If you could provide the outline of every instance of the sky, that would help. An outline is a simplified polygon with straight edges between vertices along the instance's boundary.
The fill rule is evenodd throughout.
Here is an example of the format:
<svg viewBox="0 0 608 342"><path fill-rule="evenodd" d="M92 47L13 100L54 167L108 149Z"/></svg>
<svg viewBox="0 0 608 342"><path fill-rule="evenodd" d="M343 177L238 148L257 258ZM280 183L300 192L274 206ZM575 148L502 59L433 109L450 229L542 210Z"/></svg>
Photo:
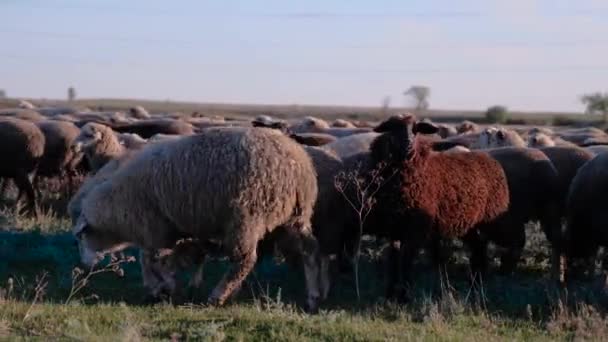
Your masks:
<svg viewBox="0 0 608 342"><path fill-rule="evenodd" d="M482 109L498 104L517 110L544 111L583 111L579 98L585 92L608 91L608 1L604 0L333 0L257 0L208 1L200 0L0 0L0 86L9 96L22 97L66 98L68 86L74 86L80 98L110 97L206 102L281 104L321 104L377 106L388 96L393 106L409 104L402 93L413 84L431 87L430 107L445 109Z"/></svg>

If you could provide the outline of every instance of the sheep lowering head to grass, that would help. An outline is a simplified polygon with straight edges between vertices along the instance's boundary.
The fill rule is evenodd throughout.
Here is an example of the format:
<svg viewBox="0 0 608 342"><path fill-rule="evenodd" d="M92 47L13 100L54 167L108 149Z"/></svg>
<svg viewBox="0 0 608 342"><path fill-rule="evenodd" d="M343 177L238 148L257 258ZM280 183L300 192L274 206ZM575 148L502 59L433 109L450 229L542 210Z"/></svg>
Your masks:
<svg viewBox="0 0 608 342"><path fill-rule="evenodd" d="M82 262L92 265L99 260L99 255L119 250L129 245L135 245L148 252L174 247L177 241L184 238L194 238L202 242L219 241L223 252L235 263L210 295L209 302L221 306L237 288L255 265L257 244L264 236L281 226L286 230L295 248L301 252L305 270L309 309L315 310L320 299L317 241L312 234L311 219L317 195L317 184L315 170L309 157L302 147L280 132L261 128L220 128L206 130L201 134L149 146L138 153L108 179L91 190L82 201L81 213L72 231L79 241Z"/></svg>
<svg viewBox="0 0 608 342"><path fill-rule="evenodd" d="M417 135L437 133L437 127L427 122L417 122L414 116L392 117L379 125L374 131L382 134L371 144L371 170L379 170L385 184L377 194L374 216L379 229L384 229L391 240L400 242L401 275L403 289L408 288L412 261L420 249L434 245L442 239L463 238L472 250L471 265L474 273L484 273L485 257L479 230L508 211L509 193L506 176L500 164L485 153L480 152L460 153L442 153L433 151L431 142ZM389 297L395 294L396 279L389 280ZM399 277L393 273L388 276Z"/></svg>

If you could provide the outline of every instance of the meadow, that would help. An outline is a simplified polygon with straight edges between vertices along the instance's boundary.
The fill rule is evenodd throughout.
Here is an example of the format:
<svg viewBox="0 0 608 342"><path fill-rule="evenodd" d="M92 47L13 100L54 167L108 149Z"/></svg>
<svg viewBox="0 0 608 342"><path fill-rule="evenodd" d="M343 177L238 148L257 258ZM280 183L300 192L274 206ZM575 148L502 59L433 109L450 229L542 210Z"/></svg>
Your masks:
<svg viewBox="0 0 608 342"><path fill-rule="evenodd" d="M360 263L361 297L357 298L352 274L332 269L333 285L328 301L322 305L320 314L311 315L303 312L304 289L302 272L287 265L279 257L260 260L237 296L222 308L205 307L204 300L225 269L225 259L209 260L205 266L204 288L188 292L182 303L146 304L138 262L119 264L122 271L109 269L85 279L87 270L78 269L78 249L70 231L70 222L64 214L66 199L45 189L42 215L37 219L19 215L13 202L14 190L2 204L0 214L0 339L113 341L164 340L282 340L350 340L365 341L388 340L464 340L468 341L509 340L608 340L608 294L605 275L600 272L594 276L581 279L570 285L565 302L549 278L549 244L537 224L528 224L526 250L514 276L498 275L496 259L481 292L472 291L468 279L468 258L460 243L453 244L454 253L448 269L449 283L439 284L437 275L424 257L417 263L415 295L410 303L402 305L385 300L381 260L382 242L365 239ZM163 109L163 102L142 104L151 111L198 111L207 115L249 116L267 114L282 117L313 115L328 118L334 115L362 119L380 118L379 109L320 108L326 115L317 115L313 108L243 107L224 105L173 104ZM128 107L130 103L113 100L90 102L84 100L78 105L99 106L110 109ZM553 119L557 116L571 117L577 114L539 114L535 117L528 113L523 116L529 120ZM451 118L482 118L482 112L451 113Z"/></svg>

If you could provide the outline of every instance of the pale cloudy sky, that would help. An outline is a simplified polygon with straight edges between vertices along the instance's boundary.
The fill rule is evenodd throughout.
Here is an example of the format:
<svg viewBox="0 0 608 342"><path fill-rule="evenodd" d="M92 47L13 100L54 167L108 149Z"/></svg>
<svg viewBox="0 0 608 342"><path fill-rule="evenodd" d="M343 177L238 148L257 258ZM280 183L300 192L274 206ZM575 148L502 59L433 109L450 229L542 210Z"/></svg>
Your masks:
<svg viewBox="0 0 608 342"><path fill-rule="evenodd" d="M581 93L608 90L608 0L412 0L266 1L129 0L0 0L0 87L13 96L63 98L69 85L75 85L80 97L112 97L166 99L213 102L313 104L378 105L385 96L391 96L393 105L404 105L403 91L412 83L432 87L431 107L454 109L481 109L496 103L523 110L583 110L577 98Z"/></svg>

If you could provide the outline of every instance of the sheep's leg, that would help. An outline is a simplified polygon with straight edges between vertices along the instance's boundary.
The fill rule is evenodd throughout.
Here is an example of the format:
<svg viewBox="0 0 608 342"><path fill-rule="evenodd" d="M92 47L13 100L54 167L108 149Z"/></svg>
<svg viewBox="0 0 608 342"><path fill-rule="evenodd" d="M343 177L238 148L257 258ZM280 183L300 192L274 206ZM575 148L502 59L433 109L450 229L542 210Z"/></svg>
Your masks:
<svg viewBox="0 0 608 342"><path fill-rule="evenodd" d="M326 300L328 296L330 290L331 284L331 280L329 274L330 259L328 255L322 255L321 258L320 279L321 293L321 299Z"/></svg>
<svg viewBox="0 0 608 342"><path fill-rule="evenodd" d="M400 252L400 243L397 241L393 241L387 248L384 255L384 261L386 269L385 272L387 278L386 280L387 284L386 291L386 298L390 299L395 297L397 290L397 286L401 281L400 276L402 275L399 271L401 268L400 261L401 263Z"/></svg>
<svg viewBox="0 0 608 342"><path fill-rule="evenodd" d="M505 275L509 275L513 273L520 259L525 245L526 237L525 231L525 227L523 224L515 230L510 238L511 240L505 254L501 258L500 272Z"/></svg>
<svg viewBox="0 0 608 342"><path fill-rule="evenodd" d="M474 284L474 285L481 284L482 278L487 272L488 265L487 254L487 242L482 237L478 231L474 231L465 236L465 242L468 246L471 254L470 258L471 278Z"/></svg>
<svg viewBox="0 0 608 342"><path fill-rule="evenodd" d="M444 291L449 291L449 280L447 276L447 266L448 254L446 250L445 241L438 237L432 240L431 246L431 250L432 260L436 270L438 272L437 277L439 284L439 293L440 295L444 293Z"/></svg>
<svg viewBox="0 0 608 342"><path fill-rule="evenodd" d="M36 197L35 192L29 179L26 173L20 172L13 178L20 192L25 192L28 202L28 209L32 212L38 217L38 214L36 204Z"/></svg>
<svg viewBox="0 0 608 342"><path fill-rule="evenodd" d="M5 178L1 180L0 191L0 196L3 198L1 199L6 199L10 183L10 179L9 178Z"/></svg>
<svg viewBox="0 0 608 342"><path fill-rule="evenodd" d="M415 240L408 241L402 240L400 243L400 268L397 272L401 274L400 279L400 284L398 284L397 295L397 299L401 302L407 302L409 298L409 293L412 289L411 283L412 275L412 268L414 260L421 248L421 245L416 243Z"/></svg>
<svg viewBox="0 0 608 342"><path fill-rule="evenodd" d="M208 300L208 304L221 306L241 285L243 281L253 268L255 265L257 258L256 248L254 246L242 254L240 259L237 264L233 264L220 282L213 290Z"/></svg>

